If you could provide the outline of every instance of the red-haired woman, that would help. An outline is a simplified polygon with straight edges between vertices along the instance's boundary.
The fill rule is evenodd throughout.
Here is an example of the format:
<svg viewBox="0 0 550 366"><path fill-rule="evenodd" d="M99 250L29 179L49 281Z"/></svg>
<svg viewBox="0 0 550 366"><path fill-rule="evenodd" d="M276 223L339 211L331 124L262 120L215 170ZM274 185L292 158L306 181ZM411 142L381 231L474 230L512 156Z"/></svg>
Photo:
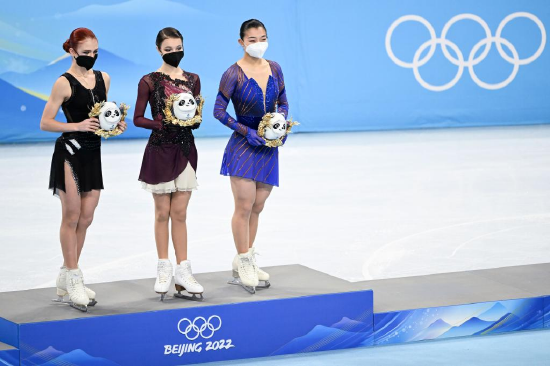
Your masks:
<svg viewBox="0 0 550 366"><path fill-rule="evenodd" d="M39 128L45 131L63 133L56 141L51 167L49 188L61 199L62 217L60 232L60 238L64 262L60 270L56 283L59 301L63 301L64 296L68 293L71 306L86 312L88 305L95 305L95 293L84 286L83 276L78 264L85 239L87 229L91 225L95 209L99 201L100 191L103 187L100 148L101 143L100 136L93 133L99 128L99 119L87 117L90 110L96 102L106 101L111 78L104 72L91 70L98 56L98 40L92 31L86 28L76 28L63 44L63 48L70 56L72 60L71 65L67 72L57 79L44 109ZM56 121L55 117L61 107L68 123ZM126 123L120 121L118 128L126 130Z"/></svg>

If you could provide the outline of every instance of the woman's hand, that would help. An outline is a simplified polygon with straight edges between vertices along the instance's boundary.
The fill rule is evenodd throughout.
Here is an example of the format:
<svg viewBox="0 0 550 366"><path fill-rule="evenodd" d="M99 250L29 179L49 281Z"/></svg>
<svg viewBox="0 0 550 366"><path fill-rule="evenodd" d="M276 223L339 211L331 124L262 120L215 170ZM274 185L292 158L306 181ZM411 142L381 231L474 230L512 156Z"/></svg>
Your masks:
<svg viewBox="0 0 550 366"><path fill-rule="evenodd" d="M83 132L94 132L99 129L100 125L99 124L99 120L96 118L91 117L93 118L90 118L86 119L79 123L76 123L76 131Z"/></svg>
<svg viewBox="0 0 550 366"><path fill-rule="evenodd" d="M154 120L157 124L157 126L153 129L156 130L162 130L166 127L164 121L164 117L163 115L159 113Z"/></svg>
<svg viewBox="0 0 550 366"><path fill-rule="evenodd" d="M117 125L118 128L123 132L127 129L127 125L126 122L122 121L120 121Z"/></svg>
<svg viewBox="0 0 550 366"><path fill-rule="evenodd" d="M265 140L259 136L258 137L257 131L251 128L249 128L247 134L246 133L246 138L249 144L253 146L260 146L265 145Z"/></svg>

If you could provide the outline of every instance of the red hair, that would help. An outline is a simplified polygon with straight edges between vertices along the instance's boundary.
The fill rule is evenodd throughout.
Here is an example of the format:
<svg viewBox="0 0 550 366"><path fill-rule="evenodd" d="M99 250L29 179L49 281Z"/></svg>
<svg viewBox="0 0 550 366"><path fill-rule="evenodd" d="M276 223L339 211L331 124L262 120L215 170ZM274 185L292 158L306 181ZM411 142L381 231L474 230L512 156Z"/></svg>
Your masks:
<svg viewBox="0 0 550 366"><path fill-rule="evenodd" d="M89 38L93 39L97 39L94 33L90 29L86 28L77 28L71 32L70 36L63 44L63 49L68 53L70 48L76 49L76 46L81 42Z"/></svg>

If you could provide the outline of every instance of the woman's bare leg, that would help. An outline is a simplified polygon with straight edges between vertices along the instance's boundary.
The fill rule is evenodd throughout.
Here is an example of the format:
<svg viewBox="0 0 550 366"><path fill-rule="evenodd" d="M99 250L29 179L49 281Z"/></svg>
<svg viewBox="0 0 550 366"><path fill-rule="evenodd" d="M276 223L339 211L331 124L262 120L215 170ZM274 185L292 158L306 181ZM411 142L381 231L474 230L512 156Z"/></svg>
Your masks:
<svg viewBox="0 0 550 366"><path fill-rule="evenodd" d="M175 250L177 263L187 259L187 229L186 222L187 210L191 195L191 191L172 192L172 194L170 205L171 232L173 245Z"/></svg>
<svg viewBox="0 0 550 366"><path fill-rule="evenodd" d="M155 223L154 227L155 231L155 238L158 256L159 259L168 259L168 247L169 233L168 224L170 216L170 208L171 194L153 194L155 209Z"/></svg>
<svg viewBox="0 0 550 366"><path fill-rule="evenodd" d="M60 230L60 239L64 261L64 265L69 269L74 269L78 268L78 251L76 230L77 228L80 215L81 205L81 198L78 192L76 184L74 180L72 170L68 163L64 162L65 186L65 192L59 190L59 193L62 206L62 220Z"/></svg>
<svg viewBox="0 0 550 366"><path fill-rule="evenodd" d="M256 184L256 195L254 203L251 212L249 223L249 248L252 248L255 240L258 228L259 216L263 209L266 201L270 194L274 186L259 182L258 182Z"/></svg>
<svg viewBox="0 0 550 366"><path fill-rule="evenodd" d="M232 229L236 248L238 253L247 253L249 248L249 223L252 210L256 197L256 182L252 181L253 180L237 177L231 177L231 187L233 192L235 204L235 209L232 221Z"/></svg>
<svg viewBox="0 0 550 366"><path fill-rule="evenodd" d="M80 215L76 229L77 249L77 261L79 260L84 244L86 233L88 228L91 224L93 220L95 210L98 204L100 196L100 190L93 190L89 192L81 193Z"/></svg>

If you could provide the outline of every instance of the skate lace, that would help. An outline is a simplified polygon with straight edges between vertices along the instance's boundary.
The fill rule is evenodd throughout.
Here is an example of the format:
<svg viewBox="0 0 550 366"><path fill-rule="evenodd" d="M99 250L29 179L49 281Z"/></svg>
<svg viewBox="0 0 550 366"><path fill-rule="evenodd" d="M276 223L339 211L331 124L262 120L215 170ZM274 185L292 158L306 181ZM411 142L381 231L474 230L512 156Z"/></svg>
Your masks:
<svg viewBox="0 0 550 366"><path fill-rule="evenodd" d="M169 267L167 263L163 262L159 262L158 265L158 270L159 282L162 283L167 283L170 278L171 273L169 273Z"/></svg>
<svg viewBox="0 0 550 366"><path fill-rule="evenodd" d="M68 286L70 286L71 292L72 292L78 296L81 296L85 294L85 290L82 279L79 277L72 277L74 278L70 278Z"/></svg>
<svg viewBox="0 0 550 366"><path fill-rule="evenodd" d="M251 275L253 272L257 271L257 267L255 263L254 258L253 256L249 256L243 257L245 256L241 257L240 258L240 264L241 268L245 271L247 275Z"/></svg>
<svg viewBox="0 0 550 366"><path fill-rule="evenodd" d="M181 278L182 278L185 280L194 284L198 284L198 281L196 280L191 272L191 269L188 267L184 267L186 268L180 268L178 272L179 272Z"/></svg>
<svg viewBox="0 0 550 366"><path fill-rule="evenodd" d="M88 290L89 290L85 284L84 285L85 279L84 281L84 277L82 274L82 278L81 276L83 285L85 291Z"/></svg>
<svg viewBox="0 0 550 366"><path fill-rule="evenodd" d="M252 253L251 257L254 262L255 265L256 263L256 256L259 256L260 254L261 253L256 250L253 250Z"/></svg>
<svg viewBox="0 0 550 366"><path fill-rule="evenodd" d="M254 249L252 252L252 253L251 257L254 263L255 268L257 271L261 271L257 263L256 256L259 256L260 254L260 252Z"/></svg>

